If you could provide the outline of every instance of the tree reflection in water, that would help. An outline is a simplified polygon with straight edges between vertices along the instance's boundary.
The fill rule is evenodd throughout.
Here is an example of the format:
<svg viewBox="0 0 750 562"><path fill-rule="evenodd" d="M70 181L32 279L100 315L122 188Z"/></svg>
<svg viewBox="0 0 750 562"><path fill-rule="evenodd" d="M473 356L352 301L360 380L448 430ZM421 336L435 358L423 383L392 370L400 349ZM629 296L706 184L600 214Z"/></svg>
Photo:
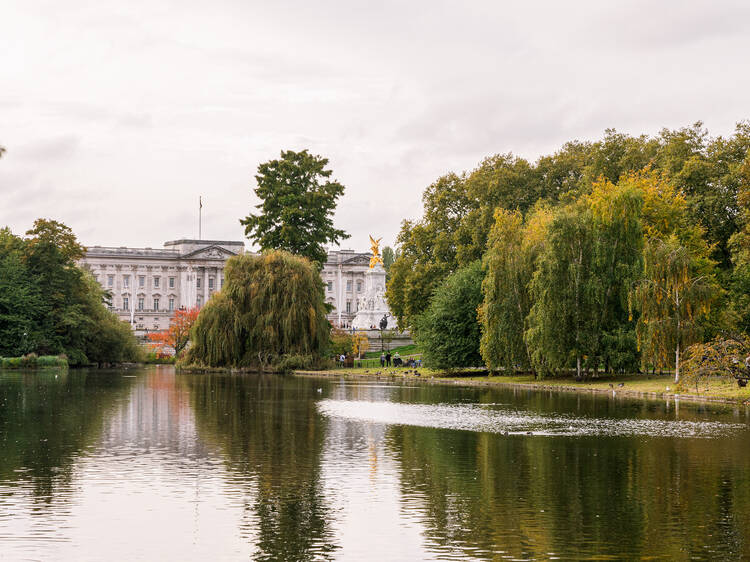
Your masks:
<svg viewBox="0 0 750 562"><path fill-rule="evenodd" d="M748 559L750 554L750 449L746 432L732 438L707 439L644 437L551 437L492 434L408 426L390 426L386 446L399 461L404 509L423 511L429 548L439 551L461 549L464 554L481 559L494 559L500 552L518 559L545 558L554 555L577 559L590 557L684 559ZM556 411L577 410L584 415L607 411L615 417L634 410L648 410L650 417L670 417L664 404L637 402L614 405L601 397L586 398L583 405L577 396L535 394L524 397L524 407L543 409L543 402L556 402ZM437 403L447 397L443 389L425 388L409 399ZM512 394L485 394L485 400L513 402ZM482 402L483 393L473 392L475 400Z"/></svg>
<svg viewBox="0 0 750 562"><path fill-rule="evenodd" d="M79 456L97 441L102 432L103 421L119 401L127 398L134 380L117 375L104 376L98 371L93 376L86 370L46 370L31 372L0 372L0 482L9 483L20 481L28 482L32 497L46 504L65 501L70 495L58 493L70 485L72 467Z"/></svg>
<svg viewBox="0 0 750 562"><path fill-rule="evenodd" d="M330 559L337 548L330 527L331 516L322 493L320 469L325 433L325 419L318 414L314 404L314 389L308 380L268 375L237 376L209 374L180 377L189 390L198 432L201 438L220 446L226 457L228 470L238 475L237 485L245 486L248 504L243 529L248 538L253 537L257 551L251 558L257 560L295 560Z"/></svg>

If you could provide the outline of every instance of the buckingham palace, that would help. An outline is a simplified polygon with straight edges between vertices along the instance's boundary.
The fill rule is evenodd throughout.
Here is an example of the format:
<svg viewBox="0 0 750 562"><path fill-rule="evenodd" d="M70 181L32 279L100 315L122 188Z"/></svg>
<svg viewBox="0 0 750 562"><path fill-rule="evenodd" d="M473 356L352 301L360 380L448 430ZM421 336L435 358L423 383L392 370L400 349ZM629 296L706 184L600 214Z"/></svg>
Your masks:
<svg viewBox="0 0 750 562"><path fill-rule="evenodd" d="M202 307L212 294L223 286L225 261L231 257L244 253L244 243L240 241L227 241L182 239L164 243L163 248L140 248L89 246L80 264L92 273L103 288L111 294L111 307L123 321L131 322L137 333L166 329L175 311L181 308ZM321 272L326 301L334 307L328 318L334 326L349 328L357 311L358 299L363 293L365 277L369 264L370 254L347 250L329 251L327 260Z"/></svg>

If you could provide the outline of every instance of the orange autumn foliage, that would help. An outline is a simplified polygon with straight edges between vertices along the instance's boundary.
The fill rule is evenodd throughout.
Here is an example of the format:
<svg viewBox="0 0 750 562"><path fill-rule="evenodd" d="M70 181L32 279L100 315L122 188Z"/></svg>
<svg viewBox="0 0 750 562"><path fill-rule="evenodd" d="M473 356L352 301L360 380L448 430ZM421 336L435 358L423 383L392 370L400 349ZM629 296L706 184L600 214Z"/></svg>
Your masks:
<svg viewBox="0 0 750 562"><path fill-rule="evenodd" d="M166 330L148 334L148 339L152 342L151 347L160 353L164 353L166 348L173 348L176 357L183 351L189 341L190 331L193 324L198 317L199 309L195 307L188 309L181 309L177 310L170 323L170 327Z"/></svg>

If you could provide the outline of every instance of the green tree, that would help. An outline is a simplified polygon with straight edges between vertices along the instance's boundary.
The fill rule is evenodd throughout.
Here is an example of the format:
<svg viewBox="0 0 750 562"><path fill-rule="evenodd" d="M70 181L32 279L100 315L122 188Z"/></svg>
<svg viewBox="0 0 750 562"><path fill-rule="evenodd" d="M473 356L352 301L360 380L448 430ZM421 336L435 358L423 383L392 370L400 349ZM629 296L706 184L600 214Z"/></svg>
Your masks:
<svg viewBox="0 0 750 562"><path fill-rule="evenodd" d="M425 364L434 368L454 368L480 366L482 362L480 351L480 328L476 312L482 301L481 285L484 274L481 263L479 260L458 270L447 278L436 291L427 310L416 321L415 341L423 351Z"/></svg>
<svg viewBox="0 0 750 562"><path fill-rule="evenodd" d="M582 199L593 215L594 255L592 266L594 298L598 310L591 321L600 333L589 361L596 371L602 362L606 372L611 369L623 371L637 369L639 364L634 322L628 316L628 299L631 286L642 274L644 236L643 223L644 193L633 180L638 176L626 176L616 185L608 181L595 182L591 193Z"/></svg>
<svg viewBox="0 0 750 562"><path fill-rule="evenodd" d="M255 178L257 183L255 194L263 201L255 207L261 211L257 214L250 214L239 222L245 227L245 235L259 246L261 251L284 250L296 255L304 256L319 264L324 264L327 255L323 244L338 242L350 236L343 231L333 227L333 216L337 200L344 193L344 186L336 181L329 181L333 171L326 169L328 159L310 154L306 149L300 152L282 151L280 159L273 160L260 164Z"/></svg>
<svg viewBox="0 0 750 562"><path fill-rule="evenodd" d="M701 274L698 261L685 246L681 245L675 234L664 240L656 238L649 240L646 245L644 264L644 277L635 288L633 295L634 307L641 313L638 328L639 343L644 349L644 361L648 360L657 366L675 366L675 382L679 382L681 353L685 348L699 339L701 334L700 317L706 314L717 295L717 289L712 276Z"/></svg>
<svg viewBox="0 0 750 562"><path fill-rule="evenodd" d="M466 214L474 205L467 192L463 176L449 174L440 178L423 193L424 217L418 222L403 221L397 241L400 252L390 268L386 295L390 309L397 319L399 328L403 330L412 326L417 316L427 308L432 294L445 277L457 268L456 243L456 232Z"/></svg>
<svg viewBox="0 0 750 562"><path fill-rule="evenodd" d="M531 292L534 303L529 314L526 340L530 350L532 364L540 375L569 366L571 362L575 362L577 377L581 377L584 355L594 355L597 350L599 324L597 320L597 280L594 268L595 256L595 239L593 218L589 210L580 205L567 205L557 210L548 228L545 246L538 259L538 266L531 282Z"/></svg>
<svg viewBox="0 0 750 562"><path fill-rule="evenodd" d="M680 191L684 193L691 218L704 229L706 239L712 246L712 257L724 271L731 268L729 240L738 229L738 194L742 181L741 169L750 148L750 122L741 122L737 124L733 135L728 138L711 138L701 122L697 122L692 126L674 130L663 130L659 137L661 145L655 160L656 165L666 173Z"/></svg>
<svg viewBox="0 0 750 562"><path fill-rule="evenodd" d="M387 274L390 270L391 266L397 257L397 252L393 251L395 250L389 246L385 246L382 251L382 255L383 265Z"/></svg>
<svg viewBox="0 0 750 562"><path fill-rule="evenodd" d="M529 368L531 359L524 338L525 323L532 305L529 285L536 267L536 260L543 246L551 214L548 208L540 207L529 217L525 225L520 211L509 211L499 208L495 211L495 222L490 233L488 247L483 263L486 274L482 285L483 301L480 309L481 335L480 350L485 363L492 371L501 368L511 371L519 367Z"/></svg>
<svg viewBox="0 0 750 562"><path fill-rule="evenodd" d="M90 274L80 269L75 263L85 252L70 229L62 223L52 220L38 219L27 233L26 239L15 236L7 229L0 230L0 355L19 355L30 352L41 354L66 354L72 365L136 360L141 355L137 343L128 325L121 322L104 304L108 296Z"/></svg>
<svg viewBox="0 0 750 562"><path fill-rule="evenodd" d="M24 261L24 241L11 233L10 229L4 228L0 230L0 356L10 357L23 355L35 350L39 336L37 327L42 304L36 280L29 272Z"/></svg>
<svg viewBox="0 0 750 562"><path fill-rule="evenodd" d="M232 257L226 264L224 286L201 310L192 328L192 346L188 351L187 362L214 367L246 367L279 369L290 361L297 360L310 366L324 356L329 343L330 325L326 318L327 310L324 301L323 285L316 267L307 259L281 251L272 251L257 256L248 254Z"/></svg>
<svg viewBox="0 0 750 562"><path fill-rule="evenodd" d="M741 229L736 232L730 239L729 244L732 254L733 270L730 285L732 296L732 308L739 329L746 333L750 334L750 152L737 174L740 178L738 192L738 203L740 211L738 221L741 225Z"/></svg>

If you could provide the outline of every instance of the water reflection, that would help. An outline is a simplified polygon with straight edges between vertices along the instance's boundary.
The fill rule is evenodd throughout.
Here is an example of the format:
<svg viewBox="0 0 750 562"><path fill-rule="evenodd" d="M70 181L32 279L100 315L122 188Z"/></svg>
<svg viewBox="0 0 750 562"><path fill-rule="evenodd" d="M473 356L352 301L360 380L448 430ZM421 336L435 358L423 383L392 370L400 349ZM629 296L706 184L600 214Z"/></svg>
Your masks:
<svg viewBox="0 0 750 562"><path fill-rule="evenodd" d="M100 435L104 418L116 402L126 396L133 381L119 376L91 376L86 370L72 371L57 370L37 372L14 372L0 375L0 482L18 484L22 482L37 500L50 502L58 488L69 483L72 467L76 459L86 452Z"/></svg>
<svg viewBox="0 0 750 562"><path fill-rule="evenodd" d="M539 415L504 404L410 404L340 400L325 400L317 403L321 413L329 417L338 417L366 423L395 424L482 432L547 436L610 436L639 435L669 437L715 438L724 435L730 435L745 428L743 424L702 421L594 418L565 414Z"/></svg>
<svg viewBox="0 0 750 562"><path fill-rule="evenodd" d="M176 375L170 367L137 371L0 374L0 559L111 560L257 560L636 559L750 559L750 435L746 408L626 400L622 397L421 385L396 385L270 376Z"/></svg>
<svg viewBox="0 0 750 562"><path fill-rule="evenodd" d="M221 375L188 376L181 379L190 392L199 433L203 439L218 444L227 460L227 468L233 475L235 485L246 491L243 520L241 530L245 537L255 537L254 560L289 560L328 559L337 548L330 527L331 512L322 494L320 459L322 454L326 420L317 413L313 403L317 391L307 380L258 375L250 378Z"/></svg>

